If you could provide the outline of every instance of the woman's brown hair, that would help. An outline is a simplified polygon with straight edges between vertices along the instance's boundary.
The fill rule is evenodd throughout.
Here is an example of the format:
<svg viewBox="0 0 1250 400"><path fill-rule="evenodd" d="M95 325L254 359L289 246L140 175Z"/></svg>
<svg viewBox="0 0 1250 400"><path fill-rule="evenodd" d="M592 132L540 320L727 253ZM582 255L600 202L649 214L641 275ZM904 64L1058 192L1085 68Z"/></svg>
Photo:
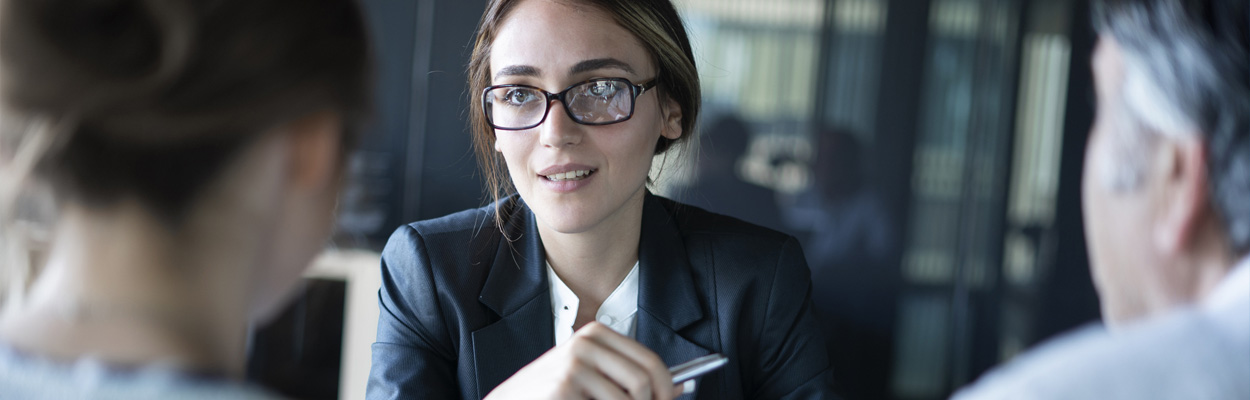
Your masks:
<svg viewBox="0 0 1250 400"><path fill-rule="evenodd" d="M659 138L654 155L663 153L672 147L692 140L701 102L700 83L689 39L682 21L670 0L581 0L580 2L604 11L621 26L636 36L657 65L658 93L675 101L680 106L682 114L682 135L677 139ZM492 200L497 202L513 189L503 159L494 149L495 132L486 121L480 96L482 92L491 82L489 59L493 43L499 29L513 8L523 0L494 0L489 3L480 23L468 70L472 133L475 152ZM496 214L496 223L501 222L502 216Z"/></svg>

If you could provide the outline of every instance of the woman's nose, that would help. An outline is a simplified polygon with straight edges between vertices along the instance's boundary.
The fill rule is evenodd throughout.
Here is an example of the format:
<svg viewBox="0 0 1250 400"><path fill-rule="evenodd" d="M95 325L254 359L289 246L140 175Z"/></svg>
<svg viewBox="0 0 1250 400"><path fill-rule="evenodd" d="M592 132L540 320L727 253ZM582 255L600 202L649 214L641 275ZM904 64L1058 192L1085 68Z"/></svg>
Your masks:
<svg viewBox="0 0 1250 400"><path fill-rule="evenodd" d="M582 126L573 121L568 115L565 110L563 102L559 101L553 101L549 108L546 120L538 126L540 143L545 147L557 148L579 144L583 134Z"/></svg>

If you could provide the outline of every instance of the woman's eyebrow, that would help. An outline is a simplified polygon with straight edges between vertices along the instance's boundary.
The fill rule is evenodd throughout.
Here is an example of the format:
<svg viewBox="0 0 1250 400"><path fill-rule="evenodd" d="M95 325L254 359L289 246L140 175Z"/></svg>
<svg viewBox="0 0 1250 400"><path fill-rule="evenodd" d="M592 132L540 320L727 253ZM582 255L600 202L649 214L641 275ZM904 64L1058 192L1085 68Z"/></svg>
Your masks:
<svg viewBox="0 0 1250 400"><path fill-rule="evenodd" d="M574 75L586 72L602 69L613 68L622 70L630 74L636 74L633 69L627 62L612 58L600 58L582 61L570 68L569 74Z"/></svg>
<svg viewBox="0 0 1250 400"><path fill-rule="evenodd" d="M612 58L600 58L581 61L570 68L569 74L574 75L602 69L618 69L631 74L635 74L633 68L627 63L618 59ZM512 65L501 68L495 75L495 79L507 76L521 76L536 77L541 76L541 70L533 66L525 65Z"/></svg>
<svg viewBox="0 0 1250 400"><path fill-rule="evenodd" d="M541 75L540 70L536 67L525 65L513 65L511 66L503 67L495 74L495 80L505 76L528 76L537 77Z"/></svg>

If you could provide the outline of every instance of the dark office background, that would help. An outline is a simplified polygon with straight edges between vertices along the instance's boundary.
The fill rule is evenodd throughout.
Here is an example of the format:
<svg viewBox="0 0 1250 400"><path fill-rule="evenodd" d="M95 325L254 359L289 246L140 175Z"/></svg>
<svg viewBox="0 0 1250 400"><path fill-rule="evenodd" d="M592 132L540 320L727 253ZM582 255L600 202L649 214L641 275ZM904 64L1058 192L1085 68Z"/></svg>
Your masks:
<svg viewBox="0 0 1250 400"><path fill-rule="evenodd" d="M1098 318L1097 300L1087 270L1079 196L1083 152L1093 110L1089 55L1094 42L1085 1L1063 0L677 0L692 35L707 100L700 158L667 170L654 191L789 232L803 240L815 283L813 294L826 326L840 392L851 399L938 399L979 376L985 370L1055 334ZM464 68L484 0L365 0L378 52L378 114L364 147L352 157L353 183L344 196L335 247L379 249L397 225L486 204L470 146ZM306 313L308 304L325 301L306 296L291 310Z"/></svg>

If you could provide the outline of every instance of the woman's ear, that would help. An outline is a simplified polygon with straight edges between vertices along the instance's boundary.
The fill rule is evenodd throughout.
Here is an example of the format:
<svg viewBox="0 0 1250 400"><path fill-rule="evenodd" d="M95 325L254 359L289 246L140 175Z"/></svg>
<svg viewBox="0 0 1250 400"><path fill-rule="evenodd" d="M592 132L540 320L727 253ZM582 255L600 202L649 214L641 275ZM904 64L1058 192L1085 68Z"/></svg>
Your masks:
<svg viewBox="0 0 1250 400"><path fill-rule="evenodd" d="M288 169L291 184L298 189L305 190L319 191L336 181L339 172L342 121L340 114L330 111L321 111L301 117L288 123L286 131L290 152Z"/></svg>
<svg viewBox="0 0 1250 400"><path fill-rule="evenodd" d="M673 140L680 138L683 134L682 122L683 118L682 109L679 103L670 97L664 95L665 101L661 110L664 125L661 130L661 135L666 138Z"/></svg>

